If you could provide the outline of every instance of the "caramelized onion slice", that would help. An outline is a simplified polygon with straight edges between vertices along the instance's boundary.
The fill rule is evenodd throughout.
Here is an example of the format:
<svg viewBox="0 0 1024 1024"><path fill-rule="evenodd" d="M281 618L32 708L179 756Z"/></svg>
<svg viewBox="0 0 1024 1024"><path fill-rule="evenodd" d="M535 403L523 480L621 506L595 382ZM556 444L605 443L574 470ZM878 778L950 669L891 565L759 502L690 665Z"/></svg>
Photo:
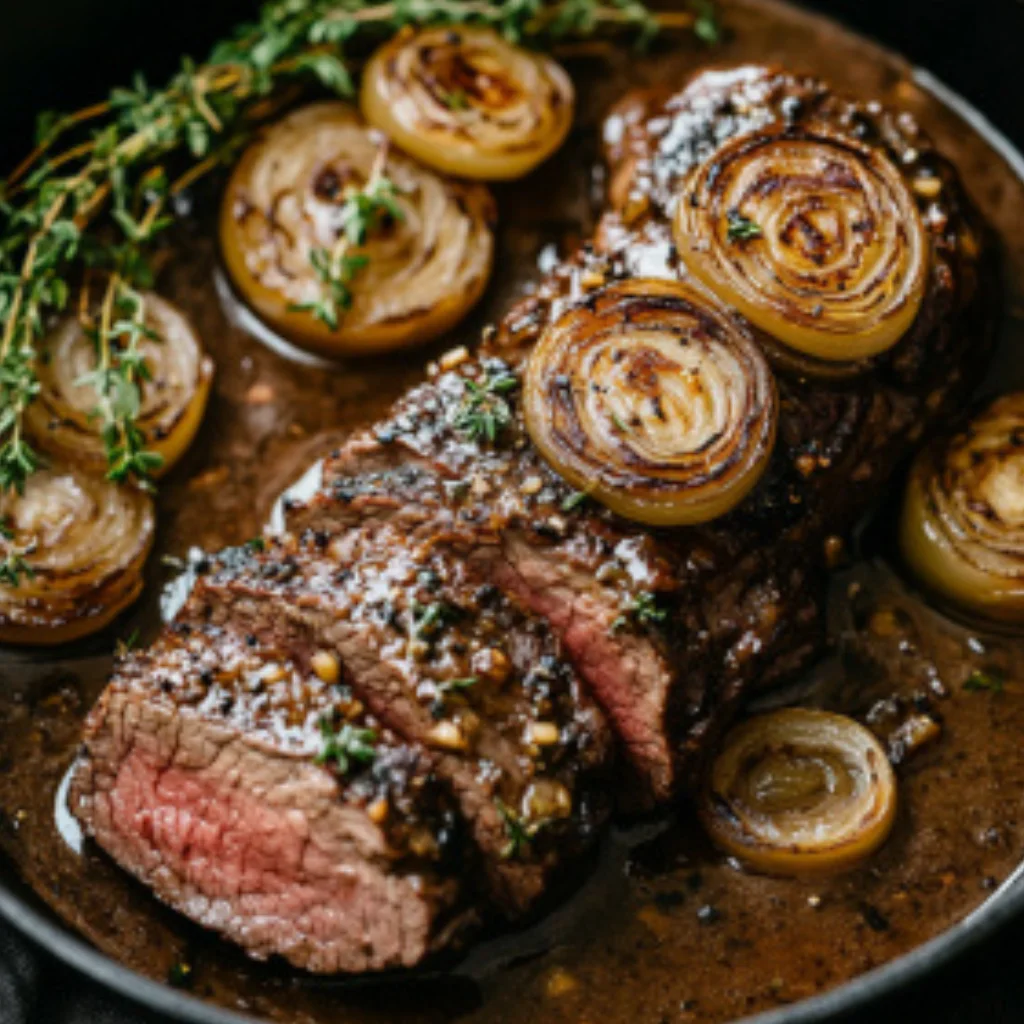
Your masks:
<svg viewBox="0 0 1024 1024"><path fill-rule="evenodd" d="M738 504L757 482L769 461L775 438L777 399L772 374L761 352L743 329L710 298L681 283L636 279L610 286L567 312L549 326L530 355L524 391L526 425L534 442L552 467L571 483L628 519L659 525L691 524L716 518Z"/></svg>
<svg viewBox="0 0 1024 1024"><path fill-rule="evenodd" d="M165 473L181 458L198 432L208 401L213 375L213 362L205 355L195 330L180 309L152 293L144 294L145 323L158 337L141 340L138 345L149 377L140 382L141 403L136 423L146 437L146 448L164 458L157 474ZM82 379L96 368L95 346L76 318L67 318L43 339L37 371L41 391L26 413L27 428L41 448L74 464L101 473L106 471L107 461L100 423L93 413L99 401L94 386Z"/></svg>
<svg viewBox="0 0 1024 1024"><path fill-rule="evenodd" d="M675 219L675 234L681 257L695 276L758 327L793 349L826 361L855 361L886 351L904 335L916 317L925 293L930 255L930 242L909 186L882 150L841 136L826 127L773 125L734 138L694 170L681 193Z"/></svg>
<svg viewBox="0 0 1024 1024"><path fill-rule="evenodd" d="M384 171L396 188L401 217L379 226L353 255L369 260L352 281L353 304L341 314L337 330L295 307L320 300L323 286L310 259L314 250L333 251L343 232L342 212L347 197L366 186L384 142L348 104L332 102L303 107L273 125L244 153L231 178L222 203L220 233L225 264L239 292L272 327L297 344L329 357L383 351L426 342L451 329L475 304L487 283L493 258L493 200L484 186L457 182L438 175L400 153L389 153Z"/></svg>
<svg viewBox="0 0 1024 1024"><path fill-rule="evenodd" d="M1001 397L951 441L922 452L910 473L901 522L901 547L910 568L927 586L961 607L995 620L1024 625L1024 392Z"/></svg>
<svg viewBox="0 0 1024 1024"><path fill-rule="evenodd" d="M490 29L435 27L398 35L378 50L366 68L362 81L361 104L365 118L423 163L450 174L473 179L502 180L522 177L558 149L568 132L573 118L574 90L566 71L549 57L514 46Z"/></svg>
<svg viewBox="0 0 1024 1024"><path fill-rule="evenodd" d="M870 731L846 716L815 710L792 708L768 713L742 723L728 734L713 766L702 809L702 819L716 845L756 869L770 874L795 875L835 872L850 869L870 857L885 841L894 822L897 799L896 779L883 749Z"/></svg>
<svg viewBox="0 0 1024 1024"><path fill-rule="evenodd" d="M130 486L121 486L69 466L56 465L37 471L28 479L23 496L9 491L0 496L0 521L11 536L2 541L4 553L19 552L24 568L18 574L18 584L0 583L0 643L53 645L86 636L108 624L141 594L143 566L153 541L155 520L152 498Z"/></svg>

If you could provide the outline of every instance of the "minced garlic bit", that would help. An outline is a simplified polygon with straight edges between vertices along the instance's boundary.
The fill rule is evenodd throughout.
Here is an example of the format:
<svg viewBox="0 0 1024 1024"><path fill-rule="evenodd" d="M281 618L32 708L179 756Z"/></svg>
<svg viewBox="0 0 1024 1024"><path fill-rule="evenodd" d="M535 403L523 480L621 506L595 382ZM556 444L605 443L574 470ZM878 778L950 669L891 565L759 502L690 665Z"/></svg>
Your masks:
<svg viewBox="0 0 1024 1024"><path fill-rule="evenodd" d="M389 812L389 803L386 796L382 796L369 805L367 809L367 815L374 824L381 825L386 819Z"/></svg>
<svg viewBox="0 0 1024 1024"><path fill-rule="evenodd" d="M579 987L579 983L575 976L565 969L557 966L549 974L545 988L546 995L550 998L557 998L575 990Z"/></svg>
<svg viewBox="0 0 1024 1024"><path fill-rule="evenodd" d="M928 177L921 177L914 179L912 187L915 192L920 196L927 199L935 199L940 193L942 189L942 183L941 178L930 176Z"/></svg>
<svg viewBox="0 0 1024 1024"><path fill-rule="evenodd" d="M467 746L466 739L458 724L450 720L443 720L436 723L427 734L427 741L434 746L452 750L465 750Z"/></svg>
<svg viewBox="0 0 1024 1024"><path fill-rule="evenodd" d="M529 733L531 742L541 747L554 745L558 743L560 735L559 729L555 723L549 722L535 722L530 727Z"/></svg>
<svg viewBox="0 0 1024 1024"><path fill-rule="evenodd" d="M465 346L458 346L443 354L438 361L439 368L445 372L451 371L466 361L469 357L469 352Z"/></svg>
<svg viewBox="0 0 1024 1024"><path fill-rule="evenodd" d="M311 666L316 676L324 683L330 685L337 683L340 677L340 664L336 655L326 650L317 650L311 658Z"/></svg>

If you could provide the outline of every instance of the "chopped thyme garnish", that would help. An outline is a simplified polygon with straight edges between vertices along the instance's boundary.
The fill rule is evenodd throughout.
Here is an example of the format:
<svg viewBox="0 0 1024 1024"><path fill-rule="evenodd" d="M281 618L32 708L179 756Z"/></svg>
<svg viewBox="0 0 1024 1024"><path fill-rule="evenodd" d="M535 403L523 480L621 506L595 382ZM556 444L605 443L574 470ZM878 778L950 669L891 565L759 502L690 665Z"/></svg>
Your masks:
<svg viewBox="0 0 1024 1024"><path fill-rule="evenodd" d="M507 841L501 852L501 857L506 860L519 858L532 843L538 834L548 823L547 819L535 822L526 822L515 812L499 799L495 803L504 824Z"/></svg>
<svg viewBox="0 0 1024 1024"><path fill-rule="evenodd" d="M505 397L519 386L518 377L508 372L489 373L483 384L468 378L464 380L464 391L462 404L455 412L451 422L455 428L461 431L472 441L487 441L493 444L499 435L512 421L511 409Z"/></svg>
<svg viewBox="0 0 1024 1024"><path fill-rule="evenodd" d="M755 222L742 214L737 210L730 210L727 215L728 224L727 235L729 241L736 242L761 238L763 234L761 227Z"/></svg>
<svg viewBox="0 0 1024 1024"><path fill-rule="evenodd" d="M589 499L589 495L585 492L581 491L577 491L565 498L560 505L563 512L573 512L585 504Z"/></svg>
<svg viewBox="0 0 1024 1024"><path fill-rule="evenodd" d="M623 605L622 613L612 622L611 631L615 633L623 629L631 622L644 627L650 627L662 624L666 621L668 612L664 609L657 606L657 597L652 592L643 592L631 598Z"/></svg>
<svg viewBox="0 0 1024 1024"><path fill-rule="evenodd" d="M179 989L186 989L191 987L193 983L193 970L191 965L184 961L176 961L169 969L167 973L167 982L171 987Z"/></svg>
<svg viewBox="0 0 1024 1024"><path fill-rule="evenodd" d="M475 686L479 681L478 677L473 676L448 680L437 685L438 692L444 694L454 692L463 692Z"/></svg>
<svg viewBox="0 0 1024 1024"><path fill-rule="evenodd" d="M375 743L377 739L376 730L354 727L347 723L336 731L330 718L325 716L320 722L320 730L324 746L314 761L319 765L333 764L343 776L348 774L354 765L367 765L373 762L376 756Z"/></svg>
<svg viewBox="0 0 1024 1024"><path fill-rule="evenodd" d="M425 606L413 601L411 607L413 618L413 630L416 637L422 639L432 639L449 624L455 621L462 614L457 607L444 601L437 601Z"/></svg>
<svg viewBox="0 0 1024 1024"><path fill-rule="evenodd" d="M455 89L442 95L441 100L447 108L455 111L468 109L470 105L467 95L463 89Z"/></svg>
<svg viewBox="0 0 1024 1024"><path fill-rule="evenodd" d="M18 548L13 544L14 536L13 532L4 522L0 521L0 555L0 584L16 588L20 585L22 578L29 580L35 579L35 572L24 557L30 551Z"/></svg>
<svg viewBox="0 0 1024 1024"><path fill-rule="evenodd" d="M964 690L970 692L986 691L996 693L1003 693L1005 686L1005 678L1002 673L996 670L984 671L976 668L968 677L962 686Z"/></svg>
<svg viewBox="0 0 1024 1024"><path fill-rule="evenodd" d="M137 627L125 638L117 640L115 648L115 656L119 658L123 658L138 646L140 636L140 632Z"/></svg>
<svg viewBox="0 0 1024 1024"><path fill-rule="evenodd" d="M266 541L261 535L250 539L244 543L244 547L249 551L255 553L263 553L266 549Z"/></svg>

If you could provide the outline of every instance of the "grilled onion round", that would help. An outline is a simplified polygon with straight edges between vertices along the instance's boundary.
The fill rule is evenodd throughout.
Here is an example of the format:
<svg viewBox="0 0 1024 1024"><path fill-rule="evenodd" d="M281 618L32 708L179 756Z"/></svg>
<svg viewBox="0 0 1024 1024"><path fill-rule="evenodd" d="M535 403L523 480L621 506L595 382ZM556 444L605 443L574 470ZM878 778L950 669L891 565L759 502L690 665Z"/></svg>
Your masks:
<svg viewBox="0 0 1024 1024"><path fill-rule="evenodd" d="M793 708L767 713L742 723L729 734L714 764L700 814L716 845L756 869L770 874L795 875L835 872L851 868L867 859L887 839L896 815L896 779L883 749L870 731L846 716L815 710Z"/></svg>
<svg viewBox="0 0 1024 1024"><path fill-rule="evenodd" d="M272 327L297 344L329 357L384 351L427 342L454 326L478 300L487 282L492 265L494 204L486 187L445 179L398 152L387 155L386 176L396 185L402 217L379 227L353 255L364 255L370 261L352 282L354 300L336 329L293 307L320 300L322 285L310 260L314 249L333 250L343 230L339 215L348 194L365 186L384 143L350 105L331 101L302 108L273 125L244 153L231 178L222 203L220 233L225 264L239 292Z"/></svg>
<svg viewBox="0 0 1024 1024"><path fill-rule="evenodd" d="M691 524L717 518L741 501L762 475L773 449L778 402L772 375L764 357L745 331L709 298L682 283L637 279L612 285L566 312L548 327L531 354L525 379L524 404L527 429L544 457L564 478L625 518L657 525Z"/></svg>
<svg viewBox="0 0 1024 1024"><path fill-rule="evenodd" d="M504 180L523 176L559 148L573 120L574 90L567 72L551 58L515 47L490 29L435 27L398 35L378 50L366 68L362 81L361 104L365 118L428 166L469 179Z"/></svg>
<svg viewBox="0 0 1024 1024"><path fill-rule="evenodd" d="M0 583L0 643L53 645L79 638L103 628L139 596L142 588L142 569L153 541L155 520L152 498L137 489L112 483L69 466L53 465L29 476L23 496L10 491L0 495L0 521L12 536L2 544L21 553L28 570L20 572L17 586Z"/></svg>
<svg viewBox="0 0 1024 1024"><path fill-rule="evenodd" d="M159 340L143 339L138 347L145 360L149 379L140 382L141 404L136 422L146 437L146 447L164 458L157 474L165 473L180 459L194 438L205 412L213 376L213 363L204 353L196 332L179 308L151 293L145 295L145 323L159 336ZM41 448L82 468L105 473L107 460L98 422L92 414L98 402L93 385L81 382L81 378L95 368L95 346L75 318L66 318L42 341L37 373L41 391L26 411L26 427Z"/></svg>
<svg viewBox="0 0 1024 1024"><path fill-rule="evenodd" d="M925 584L957 605L992 619L1018 624L1024 623L1024 392L1001 397L949 443L928 449L919 456L909 477L901 523L901 547L910 568Z"/></svg>
<svg viewBox="0 0 1024 1024"><path fill-rule="evenodd" d="M689 270L724 301L783 344L818 359L843 362L863 359L889 349L907 332L918 312L925 294L931 246L912 193L897 168L880 149L838 135L827 127L775 125L733 138L693 171L681 194L675 218L675 234L681 256Z"/></svg>

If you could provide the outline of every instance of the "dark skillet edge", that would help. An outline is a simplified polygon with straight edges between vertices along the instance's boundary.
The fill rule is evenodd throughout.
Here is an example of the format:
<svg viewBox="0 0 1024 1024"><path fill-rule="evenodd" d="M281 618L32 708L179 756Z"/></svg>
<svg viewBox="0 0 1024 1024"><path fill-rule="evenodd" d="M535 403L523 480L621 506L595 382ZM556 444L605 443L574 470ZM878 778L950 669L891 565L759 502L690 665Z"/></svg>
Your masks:
<svg viewBox="0 0 1024 1024"><path fill-rule="evenodd" d="M956 925L901 957L809 999L738 1020L734 1024L822 1024L843 1014L862 1010L883 997L919 981L992 936L1024 911L1024 860L1002 889ZM264 1024L260 1019L213 1006L199 998L146 978L110 959L22 897L3 875L9 868L0 859L0 917L51 956L106 989L139 1005L183 1024ZM906 67L916 85L931 94L981 137L1024 183L1024 154L974 105L927 70L913 66L889 48L871 38L879 50ZM824 21L841 21L804 9L804 15ZM864 38L864 31L852 30Z"/></svg>

